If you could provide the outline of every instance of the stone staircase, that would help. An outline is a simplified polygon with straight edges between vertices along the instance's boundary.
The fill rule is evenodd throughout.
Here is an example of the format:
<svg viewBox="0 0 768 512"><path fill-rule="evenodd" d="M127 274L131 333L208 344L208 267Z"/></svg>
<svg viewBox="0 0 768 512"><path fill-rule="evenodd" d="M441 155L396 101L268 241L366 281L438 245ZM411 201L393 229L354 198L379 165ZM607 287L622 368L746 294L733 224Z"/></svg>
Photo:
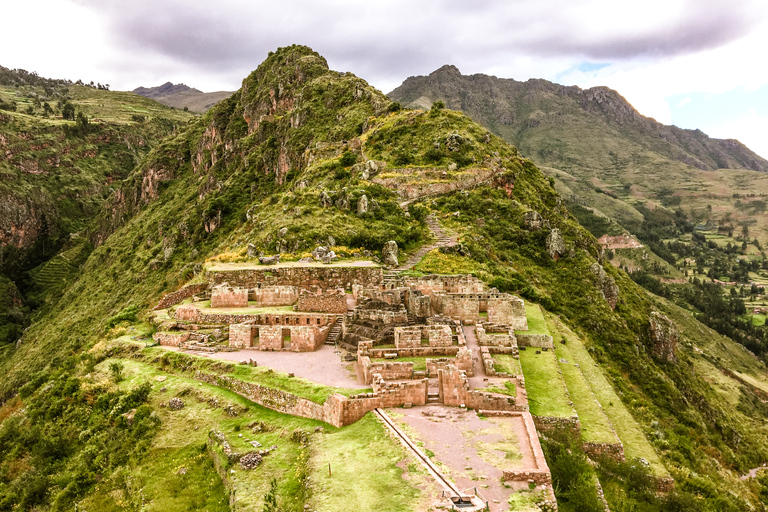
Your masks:
<svg viewBox="0 0 768 512"><path fill-rule="evenodd" d="M437 404L441 403L439 392L435 391L436 392L428 392L426 401L427 405L432 404Z"/></svg>
<svg viewBox="0 0 768 512"><path fill-rule="evenodd" d="M402 265L397 268L397 270L407 270L412 268L421 261L426 254L436 248L443 247L449 247L457 244L456 237L448 234L442 229L433 215L428 215L425 221L436 242L421 247Z"/></svg>
<svg viewBox="0 0 768 512"><path fill-rule="evenodd" d="M325 342L325 345L335 346L339 339L342 329L342 317L338 316L335 321L330 330Z"/></svg>

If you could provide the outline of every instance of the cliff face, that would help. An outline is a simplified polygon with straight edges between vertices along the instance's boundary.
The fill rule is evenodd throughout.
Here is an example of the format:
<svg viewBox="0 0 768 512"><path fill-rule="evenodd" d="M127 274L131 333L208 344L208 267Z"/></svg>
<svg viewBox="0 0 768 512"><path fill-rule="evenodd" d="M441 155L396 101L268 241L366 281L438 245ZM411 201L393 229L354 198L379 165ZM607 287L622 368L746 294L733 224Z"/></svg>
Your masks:
<svg viewBox="0 0 768 512"><path fill-rule="evenodd" d="M615 164L607 153L618 146L637 156L649 151L703 170L737 168L768 172L768 162L737 141L714 139L698 130L687 130L661 124L638 113L619 93L606 87L597 87L584 90L574 86L567 87L539 79L533 79L523 82L484 75L462 75L455 66L444 66L427 76L410 77L388 95L404 105L428 108L434 100L443 100L449 108L463 111L515 145L539 164L567 170L579 167L594 168L607 168ZM542 140L542 134L563 144L547 146ZM573 139L577 137L590 140L590 144L576 144ZM621 144L617 145L611 139L621 138Z"/></svg>

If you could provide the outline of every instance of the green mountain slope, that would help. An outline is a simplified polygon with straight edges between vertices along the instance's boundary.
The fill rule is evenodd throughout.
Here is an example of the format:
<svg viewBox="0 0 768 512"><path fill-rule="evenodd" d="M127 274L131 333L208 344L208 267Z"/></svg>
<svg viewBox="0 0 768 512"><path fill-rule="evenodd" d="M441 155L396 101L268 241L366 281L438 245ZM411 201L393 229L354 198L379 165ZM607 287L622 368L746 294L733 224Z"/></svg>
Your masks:
<svg viewBox="0 0 768 512"><path fill-rule="evenodd" d="M471 271L498 290L516 293L545 309L547 321L576 336L608 377L616 395L633 417L633 428L618 429L648 438L637 445L655 450L663 466L676 480L676 491L660 497L655 494L641 463L585 465L574 476L571 452L553 439L547 453L558 482L561 510L578 510L579 492L594 493L593 475L599 474L612 509L657 510L762 510L766 481L741 482L738 476L768 460L765 412L753 388L740 382L766 382L766 367L728 340L710 332L682 311L650 297L624 273L603 262L597 240L567 211L551 180L514 148L459 112L436 108L429 111L401 110L359 77L329 70L325 59L306 47L294 46L277 50L244 81L241 89L184 129L159 142L121 184L88 232L94 247L70 284L40 309L18 344L0 347L0 496L0 509L71 509L74 502L90 510L130 508L227 510L230 499L205 451L221 454L206 432L220 429L229 440L257 429L280 447L262 469L243 479L249 497L269 495L271 477L286 510L301 511L321 489L307 479L313 467L326 468L302 439L342 454L353 440L361 492L360 501L373 509L424 510L413 474L404 485L399 453L377 424L362 422L341 431L315 432L317 424L259 408L228 391L191 380L195 371L218 365L221 372L245 372L250 370L143 347L149 328L139 321L161 295L197 278L205 261L249 261L259 251L295 259L332 237L340 254L378 253L386 241L395 239L408 256L430 240L425 220L429 213L458 236L460 253L429 252L421 264L424 271ZM683 336L675 363L656 357L649 331L649 313L661 309L676 320ZM180 419L161 406L174 396L190 403ZM34 273L43 284L64 272L52 264ZM609 277L619 286L615 310L605 299ZM742 375L738 384L720 370L733 367ZM727 397L708 379L730 383ZM364 460L385 461L382 468L371 472ZM391 496L395 484L406 489Z"/></svg>
<svg viewBox="0 0 768 512"><path fill-rule="evenodd" d="M698 130L687 130L661 124L640 114L617 92L602 86L584 90L574 86L567 87L536 78L523 82L479 74L463 76L455 66L444 66L427 76L410 77L388 95L405 106L428 109L434 101L441 100L450 108L463 111L515 146L550 175L563 182L564 198L570 202L598 209L628 229L635 231L643 217L637 207L654 206L680 206L688 213L714 225L749 223L753 235L764 243L768 240L768 220L763 213L740 210L735 203L740 194L761 196L768 193L765 183L768 162L737 141L713 139ZM724 219L723 212L731 212L732 216Z"/></svg>

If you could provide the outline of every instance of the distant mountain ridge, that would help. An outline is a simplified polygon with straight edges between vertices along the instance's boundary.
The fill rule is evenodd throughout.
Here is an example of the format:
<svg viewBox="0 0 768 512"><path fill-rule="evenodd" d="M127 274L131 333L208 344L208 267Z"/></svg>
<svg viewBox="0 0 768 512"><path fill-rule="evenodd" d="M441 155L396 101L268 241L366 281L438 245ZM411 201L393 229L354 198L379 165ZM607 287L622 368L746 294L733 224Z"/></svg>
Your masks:
<svg viewBox="0 0 768 512"><path fill-rule="evenodd" d="M388 95L405 106L428 108L434 100L442 100L449 108L463 111L515 145L539 164L569 171L575 167L598 168L615 167L614 157L620 152L638 156L648 151L702 170L714 170L724 168L740 168L768 172L768 162L735 139L713 139L699 130L689 130L665 125L642 115L617 92L607 87L596 87L584 90L576 86L564 86L541 79L533 79L523 82L480 74L464 75L455 66L446 65L426 76L410 77ZM577 135L582 141L586 138L601 142L587 147L570 142Z"/></svg>
<svg viewBox="0 0 768 512"><path fill-rule="evenodd" d="M205 93L195 88L190 87L184 84L174 84L170 82L166 82L165 84L154 87L138 87L131 92L139 95L153 99L163 104L176 108L184 108L196 112L203 113L222 100L230 96L232 91L222 91Z"/></svg>

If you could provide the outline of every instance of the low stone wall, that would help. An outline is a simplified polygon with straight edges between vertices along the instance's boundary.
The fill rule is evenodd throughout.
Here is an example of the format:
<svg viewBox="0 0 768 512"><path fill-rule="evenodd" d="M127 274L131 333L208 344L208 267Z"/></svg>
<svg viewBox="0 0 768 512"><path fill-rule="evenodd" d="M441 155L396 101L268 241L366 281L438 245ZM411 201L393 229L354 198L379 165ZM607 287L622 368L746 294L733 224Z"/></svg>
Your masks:
<svg viewBox="0 0 768 512"><path fill-rule="evenodd" d="M456 346L452 346L450 347L430 347L408 348L394 349L396 348L384 349L370 349L368 355L373 358L384 358L386 353L397 353L399 357L424 357L447 356L455 356L459 351L460 347Z"/></svg>
<svg viewBox="0 0 768 512"><path fill-rule="evenodd" d="M491 355L487 346L483 346L481 349L481 357L485 375L488 376L496 376L497 372L495 371L494 362L492 355Z"/></svg>
<svg viewBox="0 0 768 512"><path fill-rule="evenodd" d="M297 311L308 312L318 312L340 314L347 314L347 303L345 294L342 289L340 292L331 292L316 294L306 291L302 292L298 297L297 306Z"/></svg>
<svg viewBox="0 0 768 512"><path fill-rule="evenodd" d="M588 456L597 458L602 457L608 457L620 461L625 461L625 455L623 445L621 442L615 443L605 443L585 442L581 444L583 449Z"/></svg>
<svg viewBox="0 0 768 512"><path fill-rule="evenodd" d="M554 346L552 337L548 335L538 334L516 334L518 346L522 346L540 348L553 348Z"/></svg>
<svg viewBox="0 0 768 512"><path fill-rule="evenodd" d="M372 387L375 395L381 400L381 407L397 407L405 404L422 405L426 404L428 389L428 380L424 379L405 382L387 382L378 374L373 374Z"/></svg>
<svg viewBox="0 0 768 512"><path fill-rule="evenodd" d="M450 406L464 406L478 410L513 411L520 411L527 410L527 406L517 405L514 397L505 397L477 390L470 390L466 375L451 365L446 368L438 371L439 389L440 395L444 404Z"/></svg>
<svg viewBox="0 0 768 512"><path fill-rule="evenodd" d="M421 346L422 330L420 326L409 326L405 327L394 327L394 337L395 347L399 349L402 348L415 348Z"/></svg>
<svg viewBox="0 0 768 512"><path fill-rule="evenodd" d="M370 358L365 356L358 358L364 375L366 386L372 383L374 374L379 374L384 380L405 380L413 378L413 362L371 362Z"/></svg>
<svg viewBox="0 0 768 512"><path fill-rule="evenodd" d="M465 346L461 346L454 360L454 364L459 371L464 371L468 377L474 377L474 366L472 358L472 354L470 350Z"/></svg>
<svg viewBox="0 0 768 512"><path fill-rule="evenodd" d="M211 308L233 308L248 307L248 289L225 286L221 285L214 288L211 294Z"/></svg>
<svg viewBox="0 0 768 512"><path fill-rule="evenodd" d="M172 346L177 347L188 340L190 336L190 332L176 333L170 333L156 332L153 336L153 340L157 342L163 346Z"/></svg>
<svg viewBox="0 0 768 512"><path fill-rule="evenodd" d="M247 322L256 325L313 325L322 326L334 323L338 315L333 314L300 312L272 313L260 313L256 314L246 313L241 314L229 313L211 313L206 309L200 309L191 305L183 305L177 307L173 316L177 319L210 325L223 325L245 323Z"/></svg>
<svg viewBox="0 0 768 512"><path fill-rule="evenodd" d="M674 490L675 484L674 479L670 477L653 477L656 483L656 491L665 493L670 492Z"/></svg>
<svg viewBox="0 0 768 512"><path fill-rule="evenodd" d="M208 288L209 284L207 282L201 283L189 284L174 292L165 295L153 309L156 310L165 309L181 302L186 299L202 292Z"/></svg>
<svg viewBox="0 0 768 512"><path fill-rule="evenodd" d="M357 309L355 313L356 320L376 322L380 322L386 325L395 324L403 324L408 322L408 315L407 310L395 311L378 310L378 309L363 310Z"/></svg>
<svg viewBox="0 0 768 512"><path fill-rule="evenodd" d="M532 480L539 485L551 486L552 482L551 477L551 473L546 462L538 437L534 420L530 413L526 412L519 413L524 423L526 432L526 438L518 440L521 442L527 441L534 457L535 464L535 468L530 468L519 470L503 470L502 481L527 481Z"/></svg>
<svg viewBox="0 0 768 512"><path fill-rule="evenodd" d="M295 286L302 289L310 289L315 286L324 290L341 288L346 289L351 289L352 285L357 284L366 287L380 287L383 281L383 275L382 268L377 266L352 266L348 267L332 266L288 267L272 266L267 266L263 268L220 270L207 271L206 276L211 283L218 284L226 282L232 285L247 288L256 288L263 285L274 286Z"/></svg>
<svg viewBox="0 0 768 512"><path fill-rule="evenodd" d="M484 327L478 324L475 328L476 338L479 346L483 347L484 346L507 347L514 348L513 352L517 353L518 340L512 331L508 331L503 333L498 333L488 334Z"/></svg>
<svg viewBox="0 0 768 512"><path fill-rule="evenodd" d="M545 432L557 429L563 429L568 430L575 439L581 439L581 429L579 417L560 417L532 416L537 429L542 432Z"/></svg>

